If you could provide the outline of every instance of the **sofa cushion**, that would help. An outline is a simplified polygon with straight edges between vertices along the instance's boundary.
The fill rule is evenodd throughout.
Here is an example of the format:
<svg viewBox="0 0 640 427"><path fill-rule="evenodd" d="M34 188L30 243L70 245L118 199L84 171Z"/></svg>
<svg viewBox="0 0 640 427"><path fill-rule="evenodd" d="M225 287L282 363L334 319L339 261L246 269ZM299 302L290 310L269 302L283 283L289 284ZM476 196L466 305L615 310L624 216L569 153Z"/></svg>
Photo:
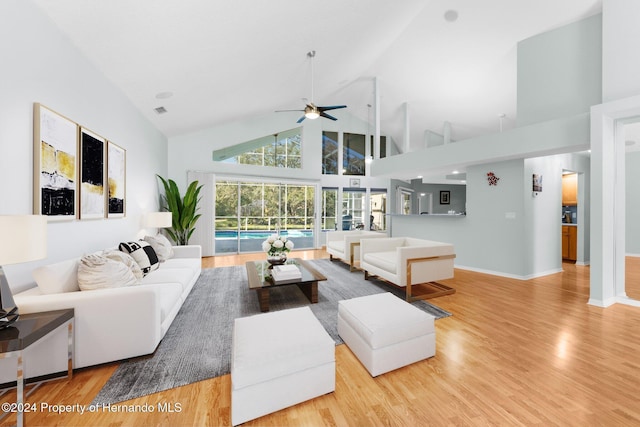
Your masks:
<svg viewBox="0 0 640 427"><path fill-rule="evenodd" d="M39 267L34 270L32 274L38 287L43 294L50 294L79 291L80 290L77 279L78 264L79 259L76 258L64 261Z"/></svg>
<svg viewBox="0 0 640 427"><path fill-rule="evenodd" d="M139 279L136 278L130 266L121 261L98 254L90 254L81 258L78 267L77 278L80 289L84 291L107 288L114 288L135 285L139 283Z"/></svg>
<svg viewBox="0 0 640 427"><path fill-rule="evenodd" d="M343 253L345 252L344 247L345 249L345 244L343 240L331 240L326 242L327 247L336 251Z"/></svg>
<svg viewBox="0 0 640 427"><path fill-rule="evenodd" d="M398 255L396 251L391 251L387 252L380 252L366 253L364 256L364 260L368 263L376 266L380 268L393 274L396 274L397 268L396 264Z"/></svg>
<svg viewBox="0 0 640 427"><path fill-rule="evenodd" d="M145 276L150 272L157 269L159 266L159 260L152 246L148 242L142 241L127 242L120 243L119 248L122 251L131 255L141 268L143 273Z"/></svg>
<svg viewBox="0 0 640 427"><path fill-rule="evenodd" d="M164 235L160 234L156 234L155 236L145 236L144 241L148 243L152 246L156 253L160 262L163 262L173 257L174 253L173 248L171 243Z"/></svg>
<svg viewBox="0 0 640 427"><path fill-rule="evenodd" d="M143 284L172 283L180 283L184 291L188 285L189 285L195 273L192 269L186 268L165 268L164 264L159 269L143 278L142 283Z"/></svg>
<svg viewBox="0 0 640 427"><path fill-rule="evenodd" d="M194 272L194 273L200 271L202 262L200 258L172 258L161 264L161 269L186 268L187 268Z"/></svg>

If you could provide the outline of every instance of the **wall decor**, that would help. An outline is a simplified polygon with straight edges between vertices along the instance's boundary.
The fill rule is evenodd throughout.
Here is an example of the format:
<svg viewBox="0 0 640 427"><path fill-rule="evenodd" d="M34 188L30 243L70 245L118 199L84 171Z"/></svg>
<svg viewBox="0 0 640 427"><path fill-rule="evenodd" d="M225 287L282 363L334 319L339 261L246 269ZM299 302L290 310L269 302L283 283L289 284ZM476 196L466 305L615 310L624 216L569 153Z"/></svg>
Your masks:
<svg viewBox="0 0 640 427"><path fill-rule="evenodd" d="M450 204L450 191L440 191L440 204L442 205L446 205Z"/></svg>
<svg viewBox="0 0 640 427"><path fill-rule="evenodd" d="M360 187L361 184L360 179L356 178L351 178L350 181L350 187Z"/></svg>
<svg viewBox="0 0 640 427"><path fill-rule="evenodd" d="M84 128L81 128L80 137L80 180L81 184L80 189L80 219L101 218L105 218L105 162L106 140Z"/></svg>
<svg viewBox="0 0 640 427"><path fill-rule="evenodd" d="M77 150L78 144L78 127L76 123L38 103L34 103L34 148L33 152L34 168L34 175L33 208L34 214L41 214L47 216L49 220L71 220L76 218L78 214L78 182L77 178L78 162Z"/></svg>
<svg viewBox="0 0 640 427"><path fill-rule="evenodd" d="M125 200L126 192L126 151L122 148L108 140L107 157L107 193L108 197L107 210L107 217L110 218L124 217L126 208Z"/></svg>
<svg viewBox="0 0 640 427"><path fill-rule="evenodd" d="M538 192L542 192L542 187L543 175L533 174L532 177L532 191L537 193Z"/></svg>
<svg viewBox="0 0 640 427"><path fill-rule="evenodd" d="M488 182L490 186L497 186L497 184L500 178L496 176L493 172L488 172L487 175Z"/></svg>

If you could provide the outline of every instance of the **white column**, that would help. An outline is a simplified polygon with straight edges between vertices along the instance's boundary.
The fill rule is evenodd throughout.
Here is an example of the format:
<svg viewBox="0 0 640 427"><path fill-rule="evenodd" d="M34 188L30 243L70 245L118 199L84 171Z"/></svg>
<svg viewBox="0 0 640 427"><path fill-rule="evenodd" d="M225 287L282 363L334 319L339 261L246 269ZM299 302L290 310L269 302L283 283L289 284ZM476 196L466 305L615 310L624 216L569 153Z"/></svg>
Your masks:
<svg viewBox="0 0 640 427"><path fill-rule="evenodd" d="M375 129L374 134L374 159L380 159L380 93L378 77L374 77L374 125Z"/></svg>
<svg viewBox="0 0 640 427"><path fill-rule="evenodd" d="M411 151L410 148L410 125L409 106L408 102L403 103L404 117L404 124L403 147L403 153L407 153Z"/></svg>

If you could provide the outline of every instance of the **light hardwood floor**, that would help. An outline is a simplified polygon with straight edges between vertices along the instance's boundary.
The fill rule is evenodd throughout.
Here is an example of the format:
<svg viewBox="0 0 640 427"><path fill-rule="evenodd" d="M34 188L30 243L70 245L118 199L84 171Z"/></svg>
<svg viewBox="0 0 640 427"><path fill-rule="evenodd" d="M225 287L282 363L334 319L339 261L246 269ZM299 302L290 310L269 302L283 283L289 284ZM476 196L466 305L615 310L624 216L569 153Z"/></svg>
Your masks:
<svg viewBox="0 0 640 427"><path fill-rule="evenodd" d="M640 308L618 305L603 309L588 305L589 267L564 264L564 272L528 281L520 281L456 269L455 278L444 282L458 289L455 294L434 299L433 303L451 312L453 316L436 321L437 352L435 357L372 379L345 345L336 346L336 388L335 392L258 419L245 425L278 426L443 426L480 425L575 426L596 425L613 426L640 425ZM29 426L225 426L230 424L230 379L227 375L126 402L130 405L150 405L156 411L127 413L104 410L87 414L70 413L60 414L40 410L26 415ZM28 402L38 405L88 405L116 368L115 364L77 371L72 380L46 383L29 397ZM226 256L203 259L204 268L241 264L253 256ZM293 252L293 256L309 259L327 257L324 251ZM171 413L158 411L158 404L180 405L180 411ZM634 277L640 276L640 262L630 262L628 268ZM639 295L640 286L633 285L627 291Z"/></svg>

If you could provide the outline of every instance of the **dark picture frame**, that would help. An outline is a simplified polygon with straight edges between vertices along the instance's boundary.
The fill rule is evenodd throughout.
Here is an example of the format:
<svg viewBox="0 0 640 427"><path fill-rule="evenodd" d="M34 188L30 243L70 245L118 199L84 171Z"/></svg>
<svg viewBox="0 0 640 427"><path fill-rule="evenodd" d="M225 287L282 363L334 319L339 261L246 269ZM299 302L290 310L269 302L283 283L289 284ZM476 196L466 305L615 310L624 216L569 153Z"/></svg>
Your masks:
<svg viewBox="0 0 640 427"><path fill-rule="evenodd" d="M532 191L535 192L542 192L542 188L543 176L540 174L533 174L532 177Z"/></svg>
<svg viewBox="0 0 640 427"><path fill-rule="evenodd" d="M106 167L106 150L107 140L85 128L81 127L80 132L80 219L90 219L105 218L106 214L106 194L105 189Z"/></svg>
<svg viewBox="0 0 640 427"><path fill-rule="evenodd" d="M450 191L440 191L440 204L443 205L449 205L450 203Z"/></svg>

